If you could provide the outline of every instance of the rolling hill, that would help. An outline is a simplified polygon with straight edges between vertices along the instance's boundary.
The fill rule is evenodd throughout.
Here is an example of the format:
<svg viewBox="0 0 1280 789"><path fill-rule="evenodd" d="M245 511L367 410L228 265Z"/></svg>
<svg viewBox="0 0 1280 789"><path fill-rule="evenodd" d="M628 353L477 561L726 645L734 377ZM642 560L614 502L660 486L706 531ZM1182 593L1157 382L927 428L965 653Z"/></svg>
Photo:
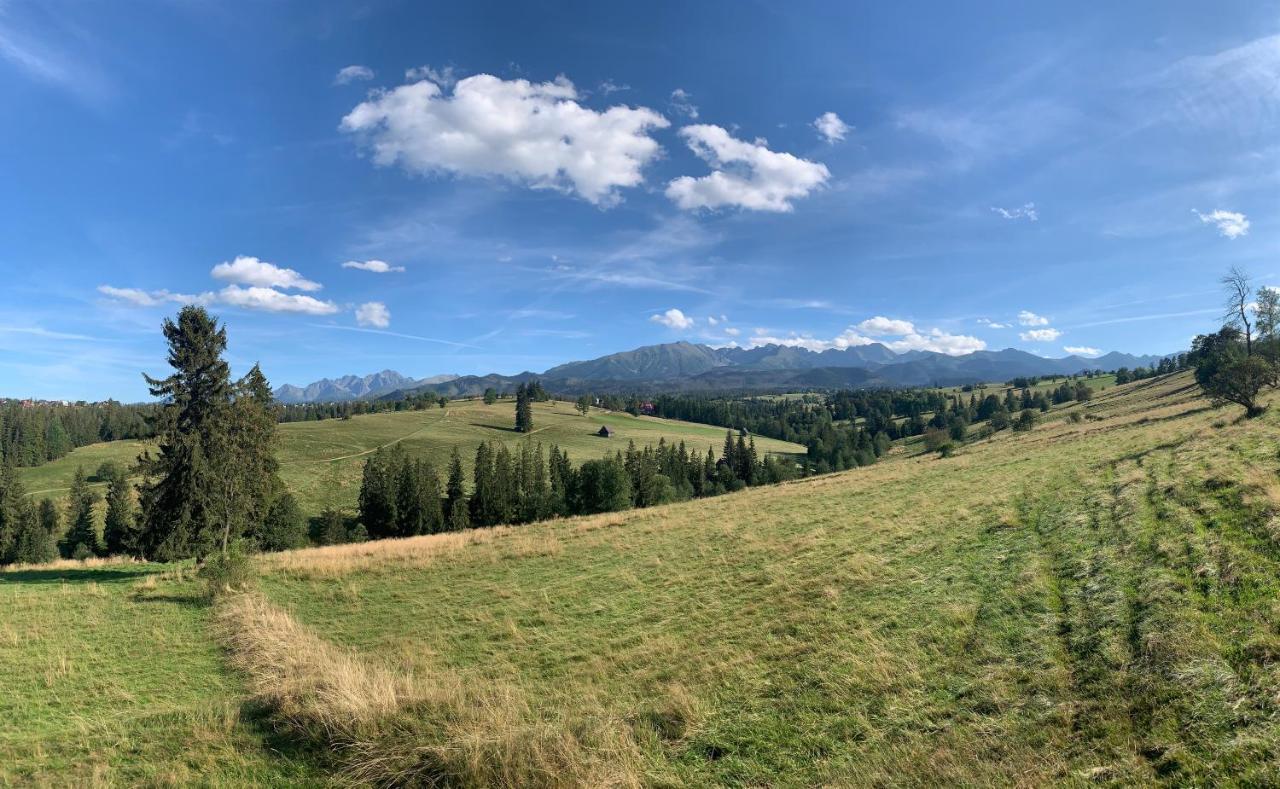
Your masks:
<svg viewBox="0 0 1280 789"><path fill-rule="evenodd" d="M359 415L347 420L337 419L284 423L279 426L281 475L307 515L316 515L329 506L354 512L364 462L378 447L400 444L411 456L429 459L443 478L453 448L457 446L469 471L476 446L483 441L498 441L514 447L527 436L512 430L513 404L509 400L487 405L478 400L449 403L447 408ZM566 450L574 462L598 458L605 453L625 449L631 440L641 447L664 440L670 443L682 441L704 453L709 446L719 447L726 431L706 425L593 409L584 418L570 403L553 401L534 404L535 431L528 438ZM139 441L123 441L88 445L42 466L19 469L19 474L31 495L56 497L66 490L78 465L91 475L103 461L113 460L128 467L146 445ZM805 453L805 447L762 437L754 438L761 452L777 454ZM605 424L615 431L613 439L602 439L595 434Z"/></svg>
<svg viewBox="0 0 1280 789"><path fill-rule="evenodd" d="M792 785L1269 785L1280 753L1280 642L1275 601L1280 593L1280 494L1275 447L1280 438L1280 411L1242 422L1236 409L1212 409L1183 374L1106 388L1087 404L1058 407L1029 434L999 433L943 460L907 445L872 467L665 507L536 524L262 556L257 591L204 609L185 569L150 565L62 566L0 573L0 778L0 783L96 783L314 784L335 775L359 782L611 786ZM138 660L144 649L164 660Z"/></svg>

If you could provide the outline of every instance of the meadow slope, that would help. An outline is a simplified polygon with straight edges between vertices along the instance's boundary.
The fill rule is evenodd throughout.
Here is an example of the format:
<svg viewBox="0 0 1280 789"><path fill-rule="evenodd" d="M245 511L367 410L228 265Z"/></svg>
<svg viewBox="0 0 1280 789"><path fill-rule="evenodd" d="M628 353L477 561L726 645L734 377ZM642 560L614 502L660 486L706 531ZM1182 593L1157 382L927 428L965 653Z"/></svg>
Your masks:
<svg viewBox="0 0 1280 789"><path fill-rule="evenodd" d="M403 675L517 693L526 718L579 731L622 729L635 743L635 780L660 784L864 784L1274 781L1280 746L1280 605L1280 481L1277 477L1277 414L1244 423L1232 410L1209 409L1186 374L1109 389L1089 404L1081 423L1058 418L1025 435L1004 433L945 460L930 456L892 459L874 467L705 501L476 535L305 551L264 558L263 594L316 634Z"/></svg>
<svg viewBox="0 0 1280 789"><path fill-rule="evenodd" d="M1002 433L947 458L899 453L870 468L658 508L547 523L262 556L257 591L209 612L135 597L181 597L182 581L107 585L91 570L59 583L78 601L88 583L127 620L131 608L177 606L182 616L148 626L201 656L218 639L229 648L224 666L200 663L213 708L232 711L196 753L234 751L234 773L210 765L208 783L305 781L309 771L346 772L348 778L599 785L813 785L1272 784L1280 754L1280 410L1243 422L1235 409L1210 409L1185 374L1109 388L1085 406L1081 422L1056 417L1026 434ZM35 724L77 689L57 676L59 650L91 649L90 640L122 637L108 622L73 645L11 603L49 594L26 576L0 573L0 675L33 674L19 689L19 724L0 717L0 766L4 779L63 780L66 765L32 773L36 754L65 747L72 732ZM86 721L139 738L132 747L174 770L168 732L121 728L172 701L131 690L85 712ZM127 783L139 768L112 750L95 758L101 780ZM100 682L124 683L125 666L103 659L95 668ZM235 712L246 696L266 718Z"/></svg>

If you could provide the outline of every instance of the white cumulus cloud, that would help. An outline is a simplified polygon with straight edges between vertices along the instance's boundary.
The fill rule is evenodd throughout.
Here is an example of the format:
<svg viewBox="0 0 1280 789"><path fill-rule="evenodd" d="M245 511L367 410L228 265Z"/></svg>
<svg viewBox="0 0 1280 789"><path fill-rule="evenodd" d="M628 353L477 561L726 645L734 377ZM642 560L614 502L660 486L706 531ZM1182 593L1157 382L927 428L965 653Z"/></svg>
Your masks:
<svg viewBox="0 0 1280 789"><path fill-rule="evenodd" d="M840 350L879 342L896 353L911 351L928 351L952 355L960 355L986 349L986 342L973 336L952 334L939 329L919 330L911 322L880 317L876 317L849 328L840 334L828 340L793 332L786 335L778 335L763 329L758 329L748 342L748 347L757 347L770 344L805 348L818 352L833 349ZM873 339L864 332L864 326L876 330L881 338Z"/></svg>
<svg viewBox="0 0 1280 789"><path fill-rule="evenodd" d="M1043 329L1034 329L1019 333L1020 339L1026 342L1052 342L1057 340L1063 333L1055 328L1045 328Z"/></svg>
<svg viewBox="0 0 1280 789"><path fill-rule="evenodd" d="M899 336L914 333L915 329L913 323L909 321L892 319L881 316L876 316L858 323L857 329L865 334L873 336L892 335Z"/></svg>
<svg viewBox="0 0 1280 789"><path fill-rule="evenodd" d="M306 279L295 270L281 267L249 256L237 256L233 261L220 263L212 268L211 274L214 278L239 284L267 288L296 289L306 291L313 291L321 289L321 284Z"/></svg>
<svg viewBox="0 0 1280 789"><path fill-rule="evenodd" d="M390 323L390 312L383 302L367 302L358 306L355 311L356 322L361 326L369 326L386 329Z"/></svg>
<svg viewBox="0 0 1280 789"><path fill-rule="evenodd" d="M342 264L342 268L361 270L376 273L403 272L406 269L402 266L393 266L384 261L378 260L370 260L366 261L347 261Z"/></svg>
<svg viewBox="0 0 1280 789"><path fill-rule="evenodd" d="M1229 239L1234 239L1247 234L1250 227L1250 222L1245 214L1218 209L1206 214L1194 209L1192 209L1202 223L1215 225L1221 235Z"/></svg>
<svg viewBox="0 0 1280 789"><path fill-rule="evenodd" d="M1102 355L1103 351L1096 348L1085 346L1064 346L1064 351L1072 355L1084 356L1089 357L1094 357Z"/></svg>
<svg viewBox="0 0 1280 789"><path fill-rule="evenodd" d="M980 318L976 322L991 329L1005 329L1010 328L1010 324L995 321L985 318Z"/></svg>
<svg viewBox="0 0 1280 789"><path fill-rule="evenodd" d="M326 315L338 312L338 307L334 303L299 294L286 294L270 287L229 285L216 294L216 302L240 308L271 312L316 315Z"/></svg>
<svg viewBox="0 0 1280 789"><path fill-rule="evenodd" d="M819 134L829 145L844 140L853 127L849 126L834 112L828 111L819 116L812 124Z"/></svg>
<svg viewBox="0 0 1280 789"><path fill-rule="evenodd" d="M334 85L346 85L356 81L365 81L373 79L374 73L371 69L365 66L356 64L348 66L343 68L338 71L334 79Z"/></svg>
<svg viewBox="0 0 1280 789"><path fill-rule="evenodd" d="M675 308L671 308L662 313L651 316L650 321L659 323L672 329L683 330L691 328L695 322L693 318L688 317L679 309Z"/></svg>
<svg viewBox="0 0 1280 789"><path fill-rule="evenodd" d="M702 177L683 176L670 181L665 194L681 208L688 210L739 207L752 210L791 212L793 199L804 197L827 181L831 174L825 165L799 158L791 154L771 151L763 140L748 142L736 139L720 126L702 124L684 127L680 131L690 148L713 168L713 173Z"/></svg>
<svg viewBox="0 0 1280 789"><path fill-rule="evenodd" d="M992 206L991 210L1003 218L1009 220L1025 219L1032 222L1038 221L1038 213L1036 208L1034 202L1029 202L1020 207L1008 209L1000 207Z"/></svg>
<svg viewBox="0 0 1280 789"><path fill-rule="evenodd" d="M485 73L460 80L450 91L429 78L376 93L353 109L342 121L340 129L358 135L368 146L377 165L399 165L411 172L424 174L447 173L504 178L536 188L551 188L574 193L594 204L609 205L618 200L618 189L643 183L643 168L660 154L660 146L649 134L670 124L663 116L649 108L618 105L599 112L580 105L574 85L564 77L538 84L521 79L505 80Z"/></svg>
<svg viewBox="0 0 1280 789"><path fill-rule="evenodd" d="M1028 310L1023 310L1018 313L1018 322L1024 326L1047 326L1050 322L1048 318L1037 314Z"/></svg>

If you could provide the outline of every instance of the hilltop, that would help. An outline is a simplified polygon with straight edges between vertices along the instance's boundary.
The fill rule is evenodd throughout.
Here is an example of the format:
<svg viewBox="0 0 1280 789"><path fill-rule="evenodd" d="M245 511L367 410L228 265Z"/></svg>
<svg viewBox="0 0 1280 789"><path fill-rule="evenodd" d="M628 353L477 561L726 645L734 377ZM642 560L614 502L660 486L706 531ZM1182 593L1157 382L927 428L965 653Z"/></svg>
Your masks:
<svg viewBox="0 0 1280 789"><path fill-rule="evenodd" d="M168 567L61 568L0 574L0 673L15 681L0 723L0 782L77 782L315 783L334 770L365 780L444 780L597 785L803 784L1266 784L1280 755L1277 595L1280 591L1278 411L1244 422L1236 409L1211 409L1186 373L1107 388L1088 403L1062 406L1028 434L1002 432L942 459L910 443L871 467L665 507L534 524L262 556L258 591L211 611L189 605L191 582ZM137 632L179 646L166 661L136 662ZM89 626L65 627L49 617L51 604ZM82 698L74 724L59 712L70 698Z"/></svg>

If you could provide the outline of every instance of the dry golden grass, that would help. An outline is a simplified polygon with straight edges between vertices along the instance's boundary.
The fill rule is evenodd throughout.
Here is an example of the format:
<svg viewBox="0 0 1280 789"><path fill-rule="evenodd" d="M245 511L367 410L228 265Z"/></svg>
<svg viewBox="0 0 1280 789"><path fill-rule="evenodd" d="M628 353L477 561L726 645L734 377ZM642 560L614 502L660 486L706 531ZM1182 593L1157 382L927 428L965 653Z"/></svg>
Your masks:
<svg viewBox="0 0 1280 789"><path fill-rule="evenodd" d="M31 564L13 564L0 567L0 573L24 572L34 570L43 571L74 570L111 567L135 564L140 565L145 563L141 560L133 557L114 556L110 557L90 557L82 560L72 559L57 559L47 563Z"/></svg>
<svg viewBox="0 0 1280 789"><path fill-rule="evenodd" d="M609 721L539 721L517 691L506 688L469 689L448 671L432 671L430 676L398 674L314 635L285 612L251 593L225 599L218 613L219 632L257 699L269 706L278 722L296 734L328 746L341 773L356 783L384 786L439 785L530 787L639 787L637 748L622 725Z"/></svg>

